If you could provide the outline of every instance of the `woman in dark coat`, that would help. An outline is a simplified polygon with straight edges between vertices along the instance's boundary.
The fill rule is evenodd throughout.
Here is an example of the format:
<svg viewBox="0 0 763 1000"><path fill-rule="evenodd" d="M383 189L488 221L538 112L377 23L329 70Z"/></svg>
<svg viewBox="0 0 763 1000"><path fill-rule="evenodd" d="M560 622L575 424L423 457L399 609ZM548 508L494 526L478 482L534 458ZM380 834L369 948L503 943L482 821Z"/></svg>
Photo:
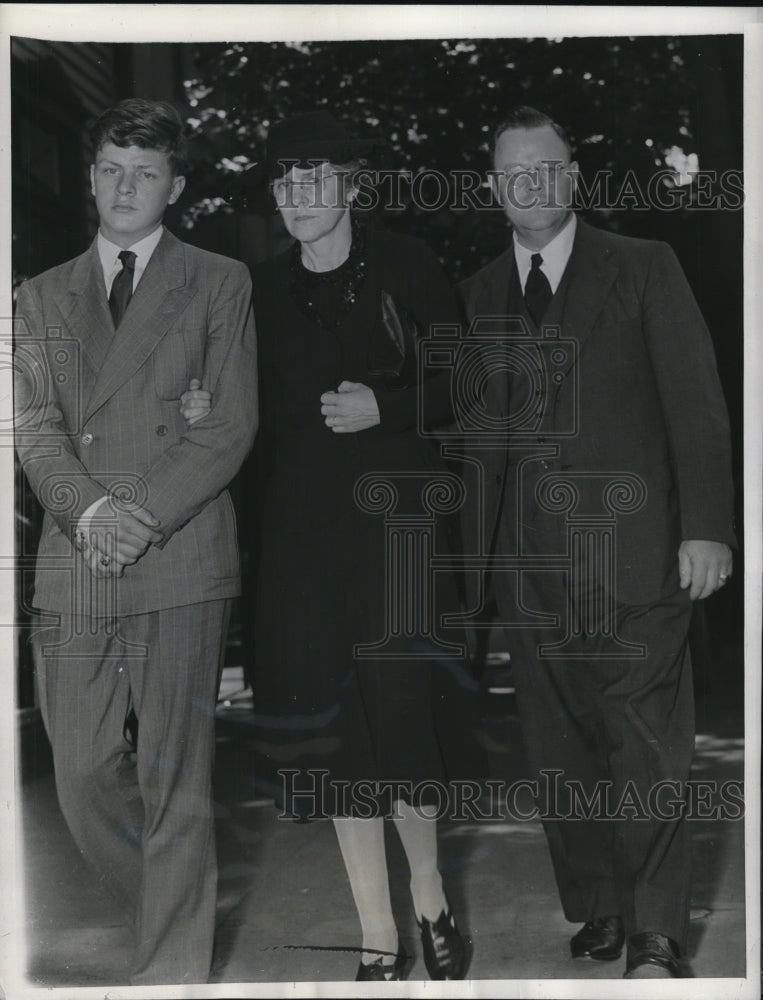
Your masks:
<svg viewBox="0 0 763 1000"><path fill-rule="evenodd" d="M255 615L254 696L259 732L257 745L273 783L273 795L288 815L303 819L332 817L362 925L364 951L356 979L399 979L405 961L392 914L384 842L384 816L392 818L410 864L412 896L430 978L464 978L465 952L437 867L436 818L448 778L473 775L478 759L466 708L475 688L454 630L437 630L441 612L459 609L454 580L448 573L434 573L433 629L421 628L431 614L413 593L402 595L402 606L414 618L406 624L393 616L400 554L388 549L384 514L415 519L432 511L421 501L427 486L441 482L441 497L457 505L458 480L443 469L435 443L417 431L419 401L430 424L452 420L448 375L426 380L421 393L411 331L460 322L457 302L436 258L422 241L363 228L349 211L357 192L355 177L367 144L353 139L331 115L321 111L280 122L270 130L266 165L271 193L294 245L255 270L253 283L260 373L261 538ZM445 552L442 529L435 527L434 549ZM392 635L387 645L362 652Z"/></svg>

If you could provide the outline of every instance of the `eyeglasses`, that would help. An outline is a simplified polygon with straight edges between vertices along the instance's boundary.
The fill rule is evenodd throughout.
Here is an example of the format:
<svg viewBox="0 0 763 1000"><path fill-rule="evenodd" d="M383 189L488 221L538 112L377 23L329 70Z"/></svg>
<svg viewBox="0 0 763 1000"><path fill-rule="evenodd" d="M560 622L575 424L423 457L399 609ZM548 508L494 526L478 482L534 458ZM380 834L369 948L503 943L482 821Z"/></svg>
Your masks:
<svg viewBox="0 0 763 1000"><path fill-rule="evenodd" d="M547 183L551 177L556 176L569 167L569 163L562 160L542 160L532 164L514 164L502 170L496 172L497 178L507 181L514 185L533 186L543 183Z"/></svg>
<svg viewBox="0 0 763 1000"><path fill-rule="evenodd" d="M295 179L277 178L271 182L271 191L278 202L282 199L291 198L295 189L302 189L308 194L315 193L324 186L329 179L342 173L341 171L330 171L307 179Z"/></svg>

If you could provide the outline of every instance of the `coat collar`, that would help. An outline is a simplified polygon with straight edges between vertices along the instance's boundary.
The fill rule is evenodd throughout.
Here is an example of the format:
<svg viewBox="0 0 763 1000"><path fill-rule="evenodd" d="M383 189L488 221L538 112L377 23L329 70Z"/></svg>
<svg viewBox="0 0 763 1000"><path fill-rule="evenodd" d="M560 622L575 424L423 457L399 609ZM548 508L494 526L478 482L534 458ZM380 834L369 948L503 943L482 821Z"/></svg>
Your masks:
<svg viewBox="0 0 763 1000"><path fill-rule="evenodd" d="M86 419L101 406L141 367L196 292L188 283L184 243L165 230L141 278L119 329L115 333L106 298L102 270L95 240L87 252L75 261L62 309L69 327L80 342L84 359L92 369L93 387L83 415Z"/></svg>
<svg viewBox="0 0 763 1000"><path fill-rule="evenodd" d="M600 314L618 273L617 253L607 233L598 230L579 220L575 240L567 269L567 290L564 305L563 335L577 341L579 355Z"/></svg>
<svg viewBox="0 0 763 1000"><path fill-rule="evenodd" d="M596 322L618 273L617 253L608 234L593 227L578 219L575 239L565 275L567 287L564 308L563 336L576 339L578 346L578 354ZM514 265L513 245L481 270L471 281L470 310L472 316L498 317L506 314L508 285Z"/></svg>
<svg viewBox="0 0 763 1000"><path fill-rule="evenodd" d="M570 362L565 371L565 376L573 369L600 314L618 273L617 251L609 234L590 226L578 219L575 239L563 280L567 287L564 303L564 320L561 331L562 337L576 341L576 350L570 352ZM508 289L515 266L513 245L477 273L466 285L466 296L470 319L480 318L481 324L490 324L506 316L508 304ZM494 408L502 414L508 406L508 383L503 380L496 380ZM560 382L552 391L558 393Z"/></svg>
<svg viewBox="0 0 763 1000"><path fill-rule="evenodd" d="M513 244L476 274L472 280L469 296L471 318L477 316L498 317L505 316L508 303L508 284L514 263Z"/></svg>

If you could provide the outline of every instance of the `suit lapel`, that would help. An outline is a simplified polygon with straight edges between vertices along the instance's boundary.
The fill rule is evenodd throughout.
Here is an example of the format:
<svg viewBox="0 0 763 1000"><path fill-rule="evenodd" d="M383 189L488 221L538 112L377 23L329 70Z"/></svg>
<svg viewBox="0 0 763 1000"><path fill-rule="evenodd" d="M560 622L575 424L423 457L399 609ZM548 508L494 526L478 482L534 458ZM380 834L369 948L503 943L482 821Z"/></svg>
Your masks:
<svg viewBox="0 0 763 1000"><path fill-rule="evenodd" d="M470 323L478 319L479 323L475 330L470 327L470 333L474 336L484 336L487 343L491 343L494 336L499 336L505 330L509 299L508 289L514 263L513 247L510 247L483 270L481 274L476 278L474 287L469 297L468 307ZM490 378L487 383L485 403L492 414L501 418L508 414L509 401L508 378Z"/></svg>
<svg viewBox="0 0 763 1000"><path fill-rule="evenodd" d="M472 302L472 314L470 320L479 317L484 319L493 318L504 318L507 312L509 280L514 263L513 245L485 268L476 280L478 283L474 290Z"/></svg>
<svg viewBox="0 0 763 1000"><path fill-rule="evenodd" d="M563 336L575 339L577 346L567 371L573 367L602 310L618 272L615 253L604 235L578 219L575 240L565 276L567 288L563 309ZM484 270L476 280L470 298L470 320L479 317L486 319L506 316L508 298L507 290L515 264L512 246Z"/></svg>
<svg viewBox="0 0 763 1000"><path fill-rule="evenodd" d="M142 366L197 291L187 284L184 245L165 230L136 288L127 311L112 341L99 372L85 411L86 419L108 400Z"/></svg>
<svg viewBox="0 0 763 1000"><path fill-rule="evenodd" d="M78 341L82 359L90 370L90 377L84 381L92 386L103 364L113 337L113 323L108 307L102 269L95 240L89 250L75 261L71 273L68 287L55 294L55 301L63 319L69 335Z"/></svg>
<svg viewBox="0 0 763 1000"><path fill-rule="evenodd" d="M595 229L578 220L574 244L568 265L567 288L563 309L563 336L574 339L577 343L577 351L573 353L573 360L568 369L572 368L600 314L618 273L614 251L599 235Z"/></svg>

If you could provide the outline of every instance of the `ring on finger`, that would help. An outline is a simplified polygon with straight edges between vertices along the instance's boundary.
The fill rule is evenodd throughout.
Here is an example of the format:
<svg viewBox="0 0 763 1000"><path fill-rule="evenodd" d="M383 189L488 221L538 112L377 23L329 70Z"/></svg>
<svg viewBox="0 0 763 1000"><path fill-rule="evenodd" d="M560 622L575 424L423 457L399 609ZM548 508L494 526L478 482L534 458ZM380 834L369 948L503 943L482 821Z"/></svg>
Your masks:
<svg viewBox="0 0 763 1000"><path fill-rule="evenodd" d="M111 563L111 558L108 556L102 556L100 560L101 565L105 566L109 566Z"/></svg>

